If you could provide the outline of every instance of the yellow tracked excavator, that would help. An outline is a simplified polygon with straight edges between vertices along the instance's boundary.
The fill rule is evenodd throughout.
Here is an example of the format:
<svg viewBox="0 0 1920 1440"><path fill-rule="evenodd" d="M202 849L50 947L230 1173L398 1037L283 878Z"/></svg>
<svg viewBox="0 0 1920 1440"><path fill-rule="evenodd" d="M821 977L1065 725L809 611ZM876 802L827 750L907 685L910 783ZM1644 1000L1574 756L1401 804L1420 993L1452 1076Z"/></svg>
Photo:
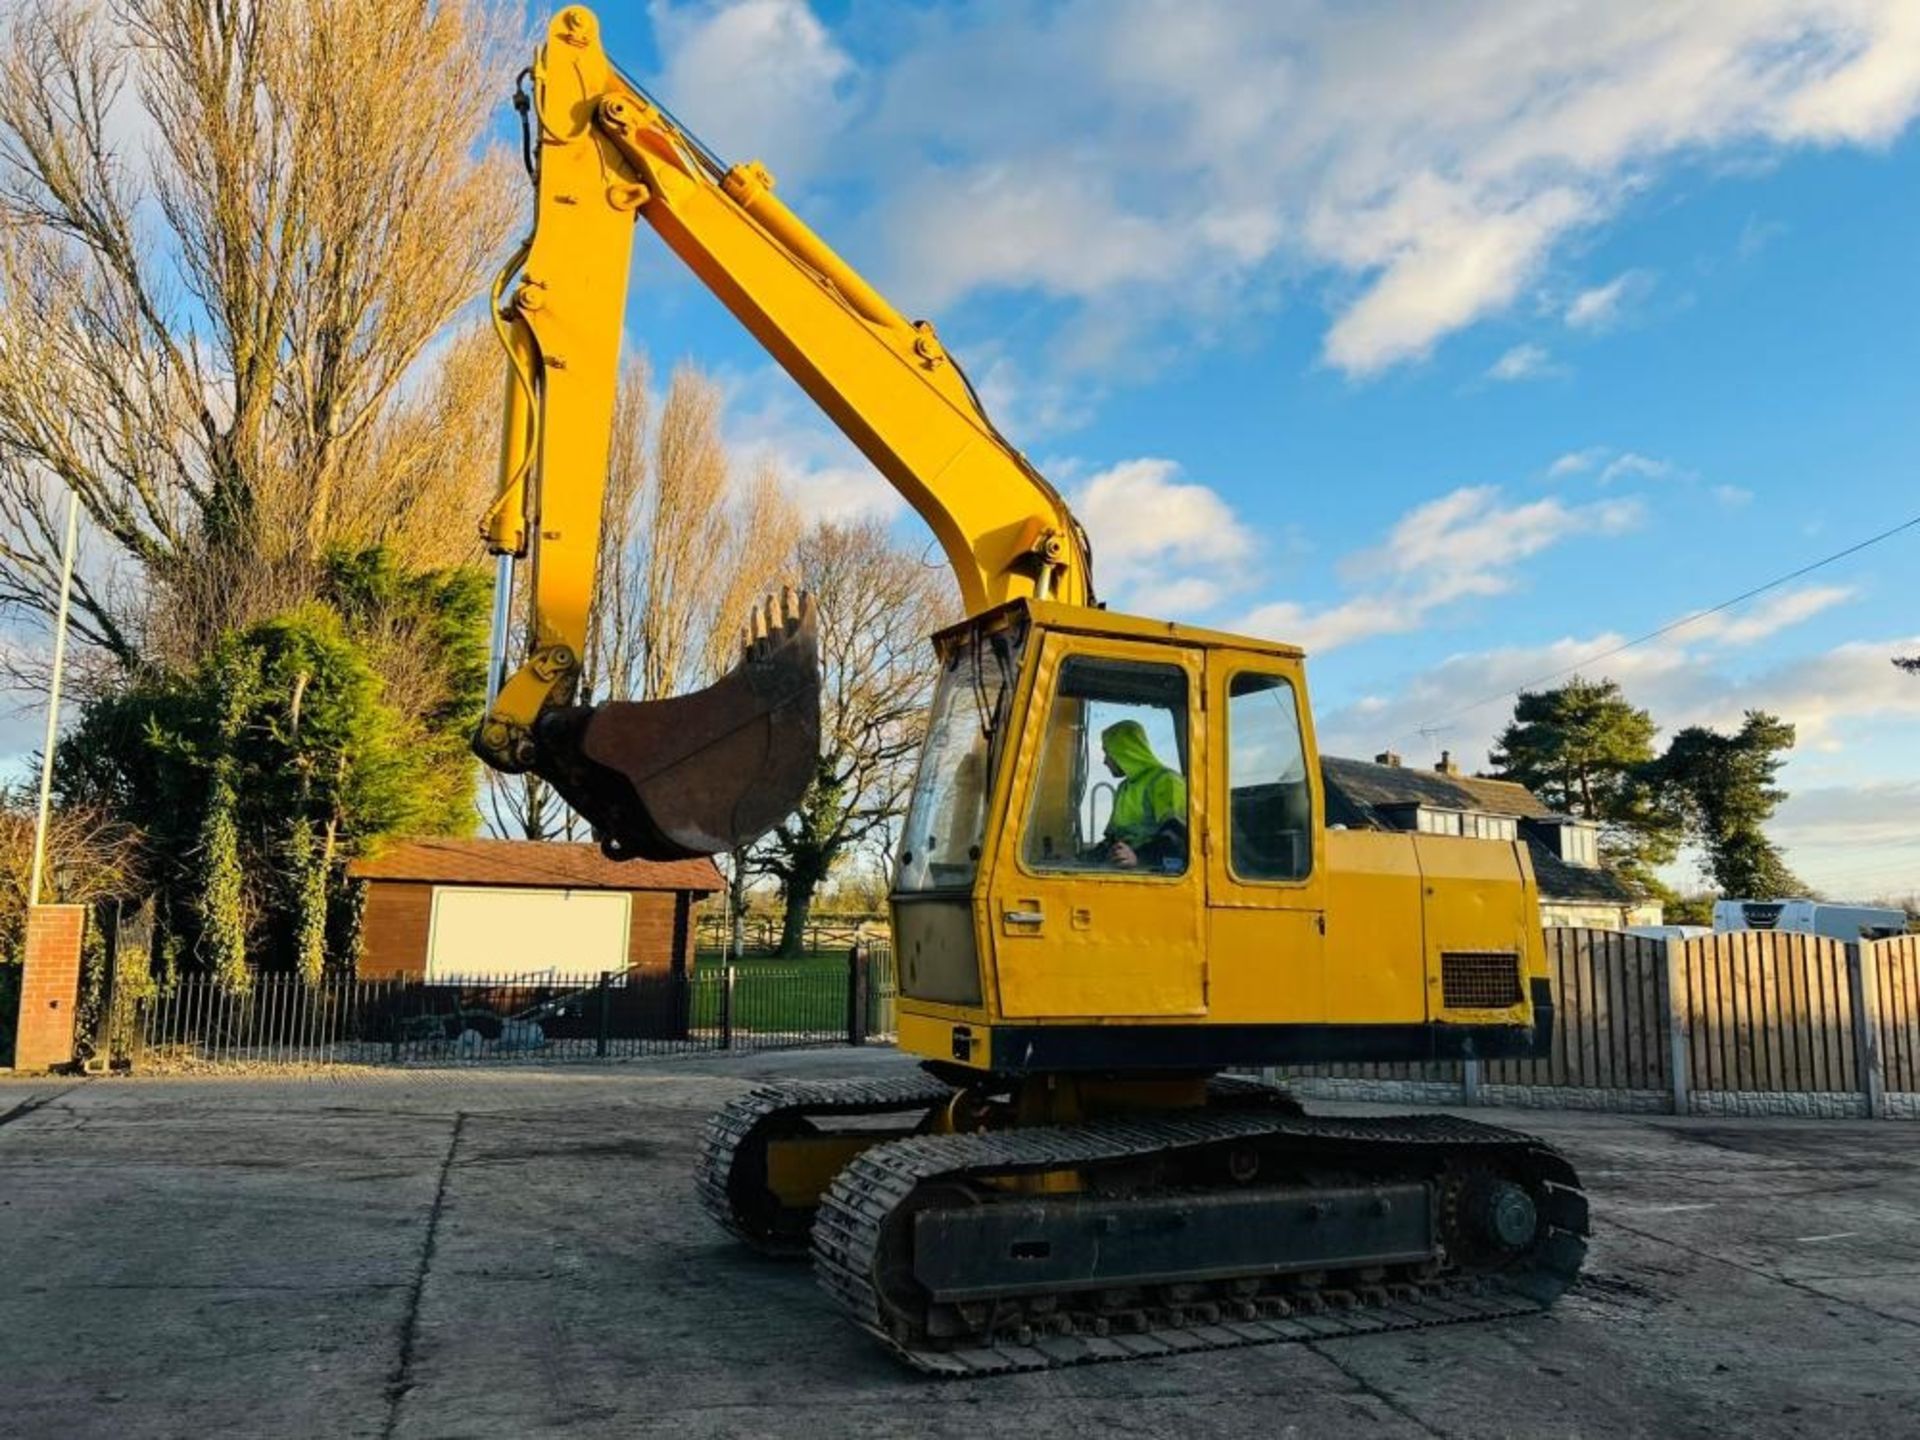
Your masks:
<svg viewBox="0 0 1920 1440"><path fill-rule="evenodd" d="M1587 1205L1568 1161L1529 1136L1447 1116L1312 1118L1279 1089L1233 1072L1298 1063L1480 1060L1545 1054L1552 1012L1534 879L1523 844L1330 824L1300 649L1111 611L1095 603L1088 540L1060 495L1000 434L929 322L908 320L784 205L759 164L725 166L607 58L593 14L577 5L557 14L525 78L536 226L495 289L510 358L500 494L485 527L502 564L533 558L530 654L493 697L475 747L490 764L548 775L619 856L710 854L754 838L797 801L813 767L820 682L810 607L786 597L757 617L739 668L707 692L650 705L575 706L633 229L643 222L712 290L927 521L955 571L968 619L931 639L939 676L893 880L899 1045L923 1063L906 1079L763 1087L735 1101L710 1123L696 1185L724 1228L760 1251L811 1257L822 1285L853 1320L918 1369L957 1376L1487 1319L1545 1309L1576 1277L1585 1251Z"/></svg>

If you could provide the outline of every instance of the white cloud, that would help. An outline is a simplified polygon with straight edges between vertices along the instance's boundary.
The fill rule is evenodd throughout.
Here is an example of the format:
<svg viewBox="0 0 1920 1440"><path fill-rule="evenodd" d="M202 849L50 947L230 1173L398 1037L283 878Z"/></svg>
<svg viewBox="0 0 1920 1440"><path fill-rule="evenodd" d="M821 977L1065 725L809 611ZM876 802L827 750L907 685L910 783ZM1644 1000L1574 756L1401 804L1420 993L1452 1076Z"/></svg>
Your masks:
<svg viewBox="0 0 1920 1440"><path fill-rule="evenodd" d="M1503 504L1496 486L1465 487L1415 507L1397 521L1381 545L1349 556L1340 565L1342 576L1361 592L1336 604L1316 609L1291 600L1260 605L1234 626L1249 633L1277 636L1321 653L1361 639L1422 629L1437 610L1462 599L1505 594L1519 583L1519 563L1569 538L1618 535L1639 524L1642 508L1632 499L1569 505L1556 498L1518 504Z"/></svg>
<svg viewBox="0 0 1920 1440"><path fill-rule="evenodd" d="M1857 592L1852 587L1830 586L1807 586L1778 592L1745 609L1713 614L1689 623L1673 633L1692 643L1710 640L1729 646L1747 645L1772 636L1779 631L1801 623L1824 611L1854 598Z"/></svg>
<svg viewBox="0 0 1920 1440"><path fill-rule="evenodd" d="M1920 848L1920 830L1915 830L1914 817L1920 813L1920 779L1875 782L1859 785L1821 787L1794 792L1782 806L1776 824L1777 833L1798 845L1876 845L1895 844Z"/></svg>
<svg viewBox="0 0 1920 1440"><path fill-rule="evenodd" d="M1551 462L1545 473L1549 479L1558 479L1590 471L1610 453L1607 447L1595 446L1576 451L1564 453Z"/></svg>
<svg viewBox="0 0 1920 1440"><path fill-rule="evenodd" d="M1785 847L1796 870L1813 885L1836 899L1858 901L1920 893L1920 835L1912 821L1920 809L1920 779L1898 779L1792 790L1769 826L1769 834Z"/></svg>
<svg viewBox="0 0 1920 1440"><path fill-rule="evenodd" d="M731 0L717 4L680 4L654 0L649 9L664 66L656 81L660 96L717 152L733 159L764 158L779 177L795 181L813 170L851 113L840 91L854 73L853 63L804 0Z"/></svg>
<svg viewBox="0 0 1920 1440"><path fill-rule="evenodd" d="M1630 302L1644 296L1652 284L1652 277L1645 271L1629 270L1602 285L1579 292L1567 306L1563 318L1568 327L1579 330L1602 331L1611 328L1620 321L1624 307Z"/></svg>
<svg viewBox="0 0 1920 1440"><path fill-rule="evenodd" d="M1531 343L1522 343L1504 352L1487 371L1488 378L1509 382L1541 377L1552 372L1549 354L1543 346Z"/></svg>
<svg viewBox="0 0 1920 1440"><path fill-rule="evenodd" d="M1571 506L1554 497L1513 505L1502 504L1496 486L1463 487L1412 509L1396 523L1383 547L1354 556L1343 567L1350 576L1359 577L1384 569L1397 575L1452 576L1480 575L1529 557L1573 535L1616 535L1640 522L1641 508L1630 499Z"/></svg>
<svg viewBox="0 0 1920 1440"><path fill-rule="evenodd" d="M825 166L877 195L872 221L909 305L947 304L980 289L1018 289L1133 318L1191 328L1235 312L1278 279L1333 281L1336 307L1322 349L1327 362L1355 376L1421 357L1451 333L1509 305L1542 275L1569 236L1607 223L1626 199L1680 164L1772 157L1797 146L1887 146L1920 109L1920 7L1907 0L1767 0L1683 7L1653 0L1587 6L1386 3L1360 8L1319 0L1281 6L1230 0L1000 0L976 7L855 10L885 56L860 77L861 104L838 104L850 85L845 55L798 0L740 0L737 4L662 9L668 75L687 82L686 109L703 124L710 96L722 115L711 124L769 148L810 144ZM1609 308L1597 296L1576 310L1595 320ZM1136 363L1143 347L1123 346L1106 357Z"/></svg>
<svg viewBox="0 0 1920 1440"><path fill-rule="evenodd" d="M1740 508L1750 503L1754 497L1754 491L1730 483L1713 486L1711 493L1716 502L1728 509Z"/></svg>
<svg viewBox="0 0 1920 1440"><path fill-rule="evenodd" d="M924 175L887 217L888 237L896 256L911 256L915 305L937 309L951 306L970 291L1030 287L1054 294L1090 295L1163 279L1184 264L1182 237L1171 228L1126 210L1097 175L995 164L960 173L933 170Z"/></svg>
<svg viewBox="0 0 1920 1440"><path fill-rule="evenodd" d="M1170 616L1191 615L1214 606L1238 583L1241 565L1256 552L1255 538L1220 494L1202 484L1180 479L1180 467L1171 460L1147 457L1124 461L1090 477L1076 489L1071 500L1093 543L1098 585L1143 613Z"/></svg>
<svg viewBox="0 0 1920 1440"><path fill-rule="evenodd" d="M1508 305L1540 268L1556 236L1592 216L1592 204L1570 189L1553 188L1512 207L1476 204L1474 196L1458 185L1406 185L1376 214L1321 215L1307 233L1338 264L1377 275L1370 286L1335 322L1325 338L1324 359L1352 375L1365 376L1407 360L1423 358L1440 338ZM1335 236L1375 237L1376 243L1345 244Z"/></svg>
<svg viewBox="0 0 1920 1440"><path fill-rule="evenodd" d="M1632 452L1624 452L1611 458L1600 471L1598 477L1601 484L1608 484L1621 479L1661 479L1672 475L1677 471L1672 462Z"/></svg>

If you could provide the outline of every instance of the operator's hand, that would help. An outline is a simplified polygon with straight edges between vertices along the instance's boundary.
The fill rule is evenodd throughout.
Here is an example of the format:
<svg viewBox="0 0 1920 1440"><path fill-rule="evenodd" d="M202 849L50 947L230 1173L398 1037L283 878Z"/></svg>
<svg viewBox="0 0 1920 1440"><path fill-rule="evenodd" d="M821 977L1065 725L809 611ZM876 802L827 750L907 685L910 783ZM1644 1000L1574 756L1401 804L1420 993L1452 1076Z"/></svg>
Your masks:
<svg viewBox="0 0 1920 1440"><path fill-rule="evenodd" d="M1121 868L1137 868L1139 863L1138 856L1131 846L1123 841L1116 840L1110 845L1109 856L1113 864Z"/></svg>

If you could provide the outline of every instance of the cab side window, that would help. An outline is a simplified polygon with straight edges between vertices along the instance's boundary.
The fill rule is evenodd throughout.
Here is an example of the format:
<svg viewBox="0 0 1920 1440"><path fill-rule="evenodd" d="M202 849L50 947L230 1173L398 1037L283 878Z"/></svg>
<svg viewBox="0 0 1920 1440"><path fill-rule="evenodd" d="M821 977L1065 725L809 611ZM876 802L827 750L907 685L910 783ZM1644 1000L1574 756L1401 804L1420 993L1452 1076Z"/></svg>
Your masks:
<svg viewBox="0 0 1920 1440"><path fill-rule="evenodd" d="M1231 678L1228 694L1227 755L1230 824L1228 865L1237 877L1252 880L1300 880L1310 873L1312 862L1312 804L1296 691L1284 676L1244 672Z"/></svg>
<svg viewBox="0 0 1920 1440"><path fill-rule="evenodd" d="M1180 667L1073 655L1062 664L1041 742L1032 802L1023 843L1023 857L1030 868L1160 875L1179 875L1188 869L1190 812L1186 674Z"/></svg>

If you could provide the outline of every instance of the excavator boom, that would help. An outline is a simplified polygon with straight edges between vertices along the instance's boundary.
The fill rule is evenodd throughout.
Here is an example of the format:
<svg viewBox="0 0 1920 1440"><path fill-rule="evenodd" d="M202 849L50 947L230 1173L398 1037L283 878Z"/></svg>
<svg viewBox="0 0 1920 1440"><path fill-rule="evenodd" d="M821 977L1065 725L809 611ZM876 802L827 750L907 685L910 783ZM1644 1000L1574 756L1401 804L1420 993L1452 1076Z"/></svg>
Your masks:
<svg viewBox="0 0 1920 1440"><path fill-rule="evenodd" d="M607 59L592 12L574 5L556 15L534 62L526 106L536 191L534 230L495 283L494 309L509 359L499 494L482 527L495 556L532 558L532 639L523 662L491 694L475 750L495 768L540 773L593 823L610 855L658 858L720 852L747 843L792 809L813 777L820 689L813 615L804 600L768 614L737 670L694 696L582 706L574 702L589 627L625 297L636 222L644 221L708 285L929 523L949 557L969 614L1021 597L1088 603L1091 591L1086 540L1059 494L1000 436L928 321L908 321L774 195L772 177L757 163L726 168Z"/></svg>

